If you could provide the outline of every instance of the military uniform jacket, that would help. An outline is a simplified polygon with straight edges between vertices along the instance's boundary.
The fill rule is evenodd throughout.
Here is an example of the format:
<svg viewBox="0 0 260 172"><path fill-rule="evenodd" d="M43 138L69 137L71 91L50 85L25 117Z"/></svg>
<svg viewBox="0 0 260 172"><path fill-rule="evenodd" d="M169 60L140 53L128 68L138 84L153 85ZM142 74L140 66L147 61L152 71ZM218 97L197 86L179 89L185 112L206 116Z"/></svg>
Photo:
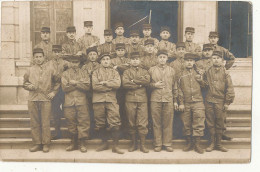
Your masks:
<svg viewBox="0 0 260 172"><path fill-rule="evenodd" d="M205 80L208 87L207 93L206 96L206 101L214 103L221 103L223 102L227 104L231 104L233 101L235 96L234 89L230 75L227 73L224 67L215 67L213 66L209 68L209 69L205 74Z"/></svg>
<svg viewBox="0 0 260 172"><path fill-rule="evenodd" d="M151 54L145 53L146 54L142 57L141 58L141 67L147 70L148 70L152 67L157 65L158 64L158 60L156 55L155 54Z"/></svg>
<svg viewBox="0 0 260 172"><path fill-rule="evenodd" d="M198 70L202 72L200 73L205 73L212 65L212 60L210 58L206 58L202 57L203 58L195 63L195 64Z"/></svg>
<svg viewBox="0 0 260 172"><path fill-rule="evenodd" d="M121 43L128 44L129 43L129 39L123 36L116 36L116 38L112 40L112 43L116 45L116 44Z"/></svg>
<svg viewBox="0 0 260 172"><path fill-rule="evenodd" d="M92 77L93 97L92 103L103 102L117 102L116 95L116 90L120 87L121 83L121 81L119 73L111 67L105 68L102 65L101 67L94 71ZM106 81L109 82L105 85L104 85L101 83L102 81Z"/></svg>
<svg viewBox="0 0 260 172"><path fill-rule="evenodd" d="M117 58L113 58L111 61L111 65L112 67L117 66L117 69L120 75L122 75L125 70L129 68L130 63L130 59L125 57L115 57Z"/></svg>
<svg viewBox="0 0 260 172"><path fill-rule="evenodd" d="M185 48L186 52L189 52L199 54L197 55L201 56L202 51L200 46L197 44L193 42L191 42L185 41Z"/></svg>
<svg viewBox="0 0 260 172"><path fill-rule="evenodd" d="M203 99L201 91L201 86L203 87L205 86L203 81L198 81L195 76L199 74L192 68L191 72L186 69L183 71L181 77L179 78L178 85L178 98L180 105L184 105L182 104L187 103L198 102L203 101Z"/></svg>
<svg viewBox="0 0 260 172"><path fill-rule="evenodd" d="M223 54L224 61L225 59L226 61L225 67L228 71L229 68L231 68L235 61L235 56L233 54L223 47L218 45L214 45L213 48L214 51L221 51Z"/></svg>
<svg viewBox="0 0 260 172"><path fill-rule="evenodd" d="M114 56L115 54L115 44L111 43L113 42L109 43L105 42L105 43L98 46L98 54L100 54L108 52L110 53L110 55Z"/></svg>
<svg viewBox="0 0 260 172"><path fill-rule="evenodd" d="M71 40L67 41L66 43L62 45L62 52L66 54L70 54L74 55L78 53L80 51L81 51L79 43L74 39L73 41Z"/></svg>
<svg viewBox="0 0 260 172"><path fill-rule="evenodd" d="M97 43L98 46L100 43L100 39L96 36L90 34L86 34L84 35L78 39L79 47L80 45L80 49L85 55L86 53L86 49L88 49L93 43Z"/></svg>
<svg viewBox="0 0 260 172"><path fill-rule="evenodd" d="M144 54L144 47L140 44L142 43L139 43L135 44L130 44L126 45L126 50L128 57L129 58L130 58L130 54L133 52L139 52L140 56L143 56Z"/></svg>
<svg viewBox="0 0 260 172"><path fill-rule="evenodd" d="M63 72L61 81L62 85L62 89L65 93L65 100L64 107L77 106L82 105L86 105L86 91L89 90L90 86L90 80L89 76L87 72L82 70L79 68L76 69L70 68L69 69L64 72ZM79 82L75 85L70 84L70 80L75 80Z"/></svg>
<svg viewBox="0 0 260 172"><path fill-rule="evenodd" d="M184 62L183 58L177 58L177 59L169 64L169 66L171 66L174 70L176 74L176 81L178 81L181 75L183 70L184 70L185 66L184 68Z"/></svg>
<svg viewBox="0 0 260 172"><path fill-rule="evenodd" d="M93 62L89 61L89 62L82 66L82 70L86 70L89 75L92 75L94 70L98 69L100 66L101 65L97 62Z"/></svg>
<svg viewBox="0 0 260 172"><path fill-rule="evenodd" d="M173 58L175 57L176 49L176 45L173 43L166 40L161 40L158 45L158 50L166 49L168 52L169 58Z"/></svg>
<svg viewBox="0 0 260 172"><path fill-rule="evenodd" d="M43 49L44 55L45 56L47 60L51 60L52 58L52 47L53 43L49 41L48 42L42 41L36 45L35 46L34 48L39 48Z"/></svg>
<svg viewBox="0 0 260 172"><path fill-rule="evenodd" d="M149 39L155 40L154 41L154 46L157 47L159 43L159 40L150 36L151 37L147 37L141 38L141 41L140 41L143 46L145 46L145 41Z"/></svg>
<svg viewBox="0 0 260 172"><path fill-rule="evenodd" d="M62 74L68 66L68 62L60 58L56 59L53 58L50 62L50 63L55 71L56 71L58 77L61 78Z"/></svg>
<svg viewBox="0 0 260 172"><path fill-rule="evenodd" d="M27 71L24 76L24 81L23 85L24 89L28 90L29 92L29 96L28 100L31 101L50 101L50 99L48 99L47 95L52 92L56 95L60 86L59 77L58 79L57 74L50 64L50 62L47 62L40 66L38 65L34 65L30 67ZM36 88L35 89L31 89L28 87L32 85Z"/></svg>
<svg viewBox="0 0 260 172"><path fill-rule="evenodd" d="M152 89L150 102L151 101L154 102L176 102L177 94L177 84L175 84L175 80L176 78L174 69L167 65L163 66L165 67L159 67L161 66L157 65L155 66L154 66L149 69L149 73L151 77L151 79L150 88ZM165 88L160 89L156 88L155 87L155 83L159 81L161 81L165 84Z"/></svg>
<svg viewBox="0 0 260 172"><path fill-rule="evenodd" d="M124 88L127 89L126 96L126 102L147 102L147 98L146 89L145 87L149 85L150 81L150 76L147 70L144 69L140 67L131 67L125 71L123 75L122 82Z"/></svg>

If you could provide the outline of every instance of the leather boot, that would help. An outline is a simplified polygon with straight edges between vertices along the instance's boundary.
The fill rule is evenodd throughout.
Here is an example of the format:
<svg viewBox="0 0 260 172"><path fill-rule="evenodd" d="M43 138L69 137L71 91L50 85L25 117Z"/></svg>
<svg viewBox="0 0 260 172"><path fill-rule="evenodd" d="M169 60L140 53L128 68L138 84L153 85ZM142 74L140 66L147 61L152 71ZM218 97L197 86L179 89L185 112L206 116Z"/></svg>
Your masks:
<svg viewBox="0 0 260 172"><path fill-rule="evenodd" d="M120 154L124 154L124 152L123 151L119 149L118 145L119 139L119 131L118 130L114 130L112 131L113 145L112 152Z"/></svg>
<svg viewBox="0 0 260 172"><path fill-rule="evenodd" d="M142 151L143 153L147 153L150 151L145 147L146 137L145 139L146 136L142 134L138 135L140 136L140 151Z"/></svg>
<svg viewBox="0 0 260 172"><path fill-rule="evenodd" d="M102 151L107 150L109 149L109 145L107 139L108 141L108 134L106 130L107 129L100 129L99 134L102 140L102 141L101 145L95 150L98 152Z"/></svg>
<svg viewBox="0 0 260 172"><path fill-rule="evenodd" d="M186 144L183 149L183 151L187 152L193 149L193 146L191 136L186 136Z"/></svg>
<svg viewBox="0 0 260 172"><path fill-rule="evenodd" d="M79 144L80 148L80 151L83 153L87 152L86 141L86 139L85 138L81 138L80 141L80 146Z"/></svg>
<svg viewBox="0 0 260 172"><path fill-rule="evenodd" d="M132 143L128 150L130 152L132 152L136 150L137 149L136 138L136 134L131 134L131 137Z"/></svg>
<svg viewBox="0 0 260 172"><path fill-rule="evenodd" d="M220 133L216 134L216 150L219 150L223 152L227 152L229 150L227 148L223 147L221 142L222 140L222 134L221 133L219 134Z"/></svg>
<svg viewBox="0 0 260 172"><path fill-rule="evenodd" d="M215 134L211 134L210 140L210 144L206 149L207 152L210 152L215 149Z"/></svg>
<svg viewBox="0 0 260 172"><path fill-rule="evenodd" d="M48 144L44 144L46 145L43 145L43 152L45 153L49 152L49 148L50 149Z"/></svg>
<svg viewBox="0 0 260 172"><path fill-rule="evenodd" d="M43 150L42 149L42 145L41 144L37 144L35 145L28 150L31 152L35 152Z"/></svg>
<svg viewBox="0 0 260 172"><path fill-rule="evenodd" d="M195 146L194 149L197 153L202 154L204 153L204 151L200 146L200 136L195 136L194 138L195 142Z"/></svg>
<svg viewBox="0 0 260 172"><path fill-rule="evenodd" d="M79 149L78 148L78 136L79 135L76 134L72 135L71 139L71 143L70 144L66 149L66 151L71 151Z"/></svg>

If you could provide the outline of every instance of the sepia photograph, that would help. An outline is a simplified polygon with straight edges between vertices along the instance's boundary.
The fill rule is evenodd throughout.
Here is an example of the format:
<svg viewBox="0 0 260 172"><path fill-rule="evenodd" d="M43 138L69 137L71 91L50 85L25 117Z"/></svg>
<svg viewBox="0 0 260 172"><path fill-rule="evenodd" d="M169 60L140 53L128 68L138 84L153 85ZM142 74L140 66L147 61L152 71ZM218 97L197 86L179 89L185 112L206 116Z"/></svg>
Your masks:
<svg viewBox="0 0 260 172"><path fill-rule="evenodd" d="M42 1L1 1L0 96L0 162L58 162L81 163L150 164L250 164L252 154L252 98L253 54L253 4L248 1L205 1L141 0L46 0Z"/></svg>

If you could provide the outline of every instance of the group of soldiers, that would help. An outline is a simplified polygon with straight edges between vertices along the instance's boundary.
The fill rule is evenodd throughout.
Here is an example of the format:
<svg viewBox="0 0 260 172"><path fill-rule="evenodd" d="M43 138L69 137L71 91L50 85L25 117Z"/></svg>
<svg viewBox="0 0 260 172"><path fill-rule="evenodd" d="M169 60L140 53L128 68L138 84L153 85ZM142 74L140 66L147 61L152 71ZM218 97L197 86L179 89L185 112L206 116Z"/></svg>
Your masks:
<svg viewBox="0 0 260 172"><path fill-rule="evenodd" d="M95 130L103 141L96 151L101 151L109 149L108 138L112 137L113 143L112 152L120 154L124 153L118 146L119 138L122 124L127 126L132 141L128 151L131 152L136 150L138 146L137 138L140 137L140 150L145 153L149 152L145 145L148 128L148 116L151 116L154 136L154 151L159 152L163 149L169 152L173 151L172 145L173 125L174 114L180 115L183 123L183 134L186 138L186 144L182 150L187 151L194 150L201 154L205 152L200 145L200 139L204 135L205 123L210 134L210 143L205 151L219 150L224 152L228 151L222 144L222 138L229 139L224 133L225 129L226 111L235 98L234 90L230 76L227 71L233 64L236 58L228 50L218 45L219 36L217 32L209 32L209 43L203 45L203 49L193 41L195 31L194 27L186 27L185 32L185 42L179 42L175 44L169 41L171 34L170 28L166 26L161 28L160 34L161 40L151 37L152 29L151 24L143 24L142 32L145 37L141 38L138 30L130 30L130 38L124 37L124 25L120 22L113 27L117 37L113 38L113 31L109 29L104 30L105 43L101 44L97 36L92 35L93 21L84 21L85 34L76 41L76 27L67 27L67 41L61 45L53 45L50 40L50 27L43 27L41 31L42 41L34 47L33 52L32 65L24 76L24 88L29 91L28 107L31 120L31 126L33 145L30 149L31 152L40 151L49 152L51 139L59 139L61 135L60 127L62 112L67 121L67 125L71 138L71 143L65 150L70 151L78 149L82 152L87 152L87 141L90 131L90 112L94 113ZM55 128L55 134L51 137L50 126L51 120Z"/></svg>

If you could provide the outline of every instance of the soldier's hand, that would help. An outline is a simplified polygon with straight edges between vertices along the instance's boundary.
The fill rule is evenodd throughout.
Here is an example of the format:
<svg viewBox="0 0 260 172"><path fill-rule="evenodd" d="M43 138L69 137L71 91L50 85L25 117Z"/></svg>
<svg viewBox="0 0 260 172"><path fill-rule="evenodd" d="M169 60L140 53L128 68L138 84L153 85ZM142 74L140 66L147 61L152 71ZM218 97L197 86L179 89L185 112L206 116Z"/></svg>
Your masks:
<svg viewBox="0 0 260 172"><path fill-rule="evenodd" d="M180 112L184 112L184 108L185 109L184 105L179 105L179 110Z"/></svg>
<svg viewBox="0 0 260 172"><path fill-rule="evenodd" d="M223 109L225 111L227 111L229 106L230 105L224 104Z"/></svg>
<svg viewBox="0 0 260 172"><path fill-rule="evenodd" d="M165 84L161 81L159 81L155 83L155 87L158 88L164 88L165 86Z"/></svg>
<svg viewBox="0 0 260 172"><path fill-rule="evenodd" d="M178 110L178 104L176 103L174 103L174 110Z"/></svg>
<svg viewBox="0 0 260 172"><path fill-rule="evenodd" d="M197 81L202 81L202 75L198 74L195 76L195 77Z"/></svg>
<svg viewBox="0 0 260 172"><path fill-rule="evenodd" d="M115 66L112 68L116 70L117 68L117 66Z"/></svg>
<svg viewBox="0 0 260 172"><path fill-rule="evenodd" d="M54 97L56 95L52 92L47 95L48 99L52 100Z"/></svg>
<svg viewBox="0 0 260 172"><path fill-rule="evenodd" d="M36 89L34 85L28 85L28 88L31 90L35 90Z"/></svg>
<svg viewBox="0 0 260 172"><path fill-rule="evenodd" d="M82 51L78 51L78 52L79 53L75 54L80 56L84 53Z"/></svg>
<svg viewBox="0 0 260 172"><path fill-rule="evenodd" d="M78 82L74 80L70 80L69 83L72 85L76 85L77 83Z"/></svg>

